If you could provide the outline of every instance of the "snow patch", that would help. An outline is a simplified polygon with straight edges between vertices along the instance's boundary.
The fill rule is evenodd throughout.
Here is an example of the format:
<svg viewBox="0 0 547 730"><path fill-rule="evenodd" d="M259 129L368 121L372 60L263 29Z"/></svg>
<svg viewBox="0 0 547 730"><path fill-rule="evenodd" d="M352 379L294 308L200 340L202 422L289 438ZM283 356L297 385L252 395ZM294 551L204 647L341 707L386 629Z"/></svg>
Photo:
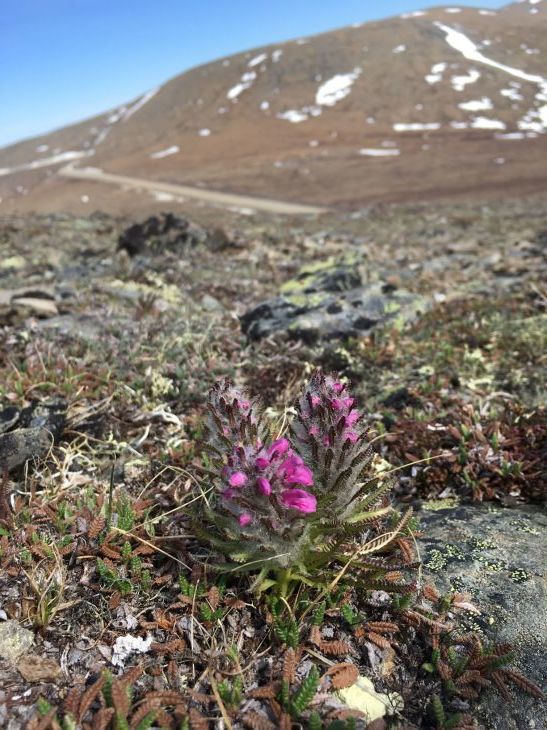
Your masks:
<svg viewBox="0 0 547 730"><path fill-rule="evenodd" d="M36 147L36 151L40 153L43 153L49 150L49 146L45 144L42 144Z"/></svg>
<svg viewBox="0 0 547 730"><path fill-rule="evenodd" d="M272 52L271 57L273 62L276 63L278 62L283 54L283 50L279 49L277 49Z"/></svg>
<svg viewBox="0 0 547 730"><path fill-rule="evenodd" d="M415 11L407 13L402 14L400 17L406 19L415 17L419 17L428 14L424 11L417 10L419 11Z"/></svg>
<svg viewBox="0 0 547 730"><path fill-rule="evenodd" d="M456 75L451 78L451 82L454 89L455 90L460 92L464 90L465 86L476 82L481 76L480 72L475 69L471 69L467 75Z"/></svg>
<svg viewBox="0 0 547 730"><path fill-rule="evenodd" d="M320 86L316 94L315 103L321 106L333 106L339 101L349 95L353 84L359 76L361 72L361 68L355 68L352 73L342 74L338 74L327 81Z"/></svg>
<svg viewBox="0 0 547 730"><path fill-rule="evenodd" d="M445 33L447 43L453 48L458 51L467 59L490 66L516 77L535 83L541 83L545 80L540 76L535 74L530 74L521 70L501 64L483 55L478 49L477 45L470 39L462 33L439 22L433 24Z"/></svg>
<svg viewBox="0 0 547 730"><path fill-rule="evenodd" d="M425 76L426 83L432 84L440 82L442 80L442 76L447 66L447 62L441 62L434 64L431 68L430 73Z"/></svg>
<svg viewBox="0 0 547 730"><path fill-rule="evenodd" d="M43 158L19 165L12 168L0 168L0 176L5 176L14 173L27 170L33 170L45 167L75 160L90 156L94 154L92 150L88 151L65 151L46 158Z"/></svg>
<svg viewBox="0 0 547 730"><path fill-rule="evenodd" d="M379 157L387 157L398 156L401 150L392 148L388 149L374 148L363 148L359 150L359 154L364 156Z"/></svg>
<svg viewBox="0 0 547 730"><path fill-rule="evenodd" d="M505 97L513 101L520 101L525 98L519 93L518 88L511 86L511 87L500 90L500 94Z"/></svg>
<svg viewBox="0 0 547 730"><path fill-rule="evenodd" d="M459 13L461 12L461 8L460 8L448 7L450 8L445 8L445 12L447 13L456 14L454 13Z"/></svg>
<svg viewBox="0 0 547 730"><path fill-rule="evenodd" d="M475 117L471 123L471 127L481 129L505 129L506 125L502 122L498 120L491 119L484 117Z"/></svg>
<svg viewBox="0 0 547 730"><path fill-rule="evenodd" d="M267 101L262 101L260 105L260 110L265 111L267 111L270 107L270 103Z"/></svg>
<svg viewBox="0 0 547 730"><path fill-rule="evenodd" d="M200 129L198 133L200 137L207 137L211 135L211 130L207 128L202 128L204 129Z"/></svg>
<svg viewBox="0 0 547 730"><path fill-rule="evenodd" d="M137 102L126 110L122 117L122 122L125 122L132 116L137 112L149 101L159 92L160 86L147 92L141 97L137 101Z"/></svg>
<svg viewBox="0 0 547 730"><path fill-rule="evenodd" d="M251 72L247 72L242 75L240 83L237 84L233 87L227 92L227 98L232 101L236 100L239 95L244 91L250 88L253 82L257 76L256 72L252 71Z"/></svg>
<svg viewBox="0 0 547 730"><path fill-rule="evenodd" d="M266 53L262 53L250 60L247 65L252 68L253 67L258 65L264 62L268 58L268 54Z"/></svg>
<svg viewBox="0 0 547 730"><path fill-rule="evenodd" d="M398 54L404 52L406 49L406 45L402 44L400 44L392 49L392 51L394 54Z"/></svg>
<svg viewBox="0 0 547 730"><path fill-rule="evenodd" d="M399 132L412 131L410 132L419 131L432 131L440 129L441 126L440 123L394 123L393 126L394 131Z"/></svg>
<svg viewBox="0 0 547 730"><path fill-rule="evenodd" d="M178 145L173 145L169 147L150 154L150 158L155 159L159 159L178 153L180 149Z"/></svg>
<svg viewBox="0 0 547 730"><path fill-rule="evenodd" d="M454 121L450 121L450 126L455 129L465 129L468 127L468 123L466 122Z"/></svg>
<svg viewBox="0 0 547 730"><path fill-rule="evenodd" d="M478 11L480 15L484 15L485 16L490 15L490 16L498 14L494 11L490 10L481 9Z"/></svg>
<svg viewBox="0 0 547 730"><path fill-rule="evenodd" d="M303 111L295 110L287 110L287 111L277 114L277 118L294 123L299 123L308 120L308 114Z"/></svg>
<svg viewBox="0 0 547 730"><path fill-rule="evenodd" d="M528 136L523 132L509 132L511 133L497 134L496 133L495 138L501 140L519 140L524 139Z"/></svg>
<svg viewBox="0 0 547 730"><path fill-rule="evenodd" d="M458 104L459 108L460 108L466 111L480 111L492 109L493 105L490 99L486 97L482 97L481 99L477 100L473 100L465 102Z"/></svg>

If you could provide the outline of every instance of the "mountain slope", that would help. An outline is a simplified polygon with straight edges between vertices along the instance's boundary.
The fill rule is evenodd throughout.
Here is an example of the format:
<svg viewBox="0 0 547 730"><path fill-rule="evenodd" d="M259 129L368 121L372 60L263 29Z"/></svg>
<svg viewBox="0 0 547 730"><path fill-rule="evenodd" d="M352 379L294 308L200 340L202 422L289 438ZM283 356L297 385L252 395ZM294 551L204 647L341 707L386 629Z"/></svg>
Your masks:
<svg viewBox="0 0 547 730"><path fill-rule="evenodd" d="M527 0L507 6L498 12L456 7L436 8L245 52L192 69L127 105L72 126L0 150L0 210L82 205L82 183L69 183L55 174L68 161L123 175L323 205L354 207L377 201L510 195L547 192L547 0Z"/></svg>

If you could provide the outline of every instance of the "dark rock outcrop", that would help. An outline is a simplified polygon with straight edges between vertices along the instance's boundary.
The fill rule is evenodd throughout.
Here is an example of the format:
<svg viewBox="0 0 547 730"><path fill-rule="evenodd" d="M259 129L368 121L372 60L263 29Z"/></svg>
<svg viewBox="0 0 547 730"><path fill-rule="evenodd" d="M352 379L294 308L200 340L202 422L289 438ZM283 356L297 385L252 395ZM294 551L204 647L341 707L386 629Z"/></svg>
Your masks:
<svg viewBox="0 0 547 730"><path fill-rule="evenodd" d="M252 340L260 339L279 331L285 331L289 337L312 344L322 339L328 340L362 336L378 325L390 322L395 326L401 326L414 319L428 308L427 300L409 291L401 290L389 283L380 281L363 284L357 260L347 258L341 261L328 260L302 269L293 280L288 281L281 289L280 295L261 303L241 317L242 331Z"/></svg>

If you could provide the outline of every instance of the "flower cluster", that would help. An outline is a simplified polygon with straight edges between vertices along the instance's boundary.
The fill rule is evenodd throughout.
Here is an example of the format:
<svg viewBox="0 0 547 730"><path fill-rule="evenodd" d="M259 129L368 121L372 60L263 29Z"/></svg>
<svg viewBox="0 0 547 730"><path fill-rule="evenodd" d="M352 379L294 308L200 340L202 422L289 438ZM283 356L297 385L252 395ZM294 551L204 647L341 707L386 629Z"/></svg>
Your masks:
<svg viewBox="0 0 547 730"><path fill-rule="evenodd" d="M287 434L272 441L270 428L257 401L250 398L225 381L217 384L210 394L207 444L210 454L211 496L201 504L194 525L194 533L233 560L255 570L259 566L266 576L270 570L297 570L310 577L319 566L326 567L339 546L347 550L347 540L363 534L363 525L371 523L370 536L382 527L382 520L393 512L385 495L391 485L389 480L381 480L371 468L372 453L365 421L343 383L318 371L312 376L296 406L296 413Z"/></svg>
<svg viewBox="0 0 547 730"><path fill-rule="evenodd" d="M259 440L254 448L238 445L229 457L227 466L222 470L228 484L222 493L227 509L237 514L240 526L245 527L252 522L253 516L246 508L250 502L255 509L257 499L271 502L276 510L285 509L304 514L316 512L317 500L313 494L300 487L313 487L313 474L311 470L295 452L286 438L280 438L268 447L264 447Z"/></svg>

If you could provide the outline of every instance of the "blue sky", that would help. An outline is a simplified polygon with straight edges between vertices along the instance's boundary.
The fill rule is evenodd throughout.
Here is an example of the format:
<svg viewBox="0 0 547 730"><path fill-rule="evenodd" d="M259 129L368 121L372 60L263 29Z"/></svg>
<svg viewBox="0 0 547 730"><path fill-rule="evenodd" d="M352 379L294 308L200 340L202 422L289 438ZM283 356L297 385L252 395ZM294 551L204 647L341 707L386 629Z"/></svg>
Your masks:
<svg viewBox="0 0 547 730"><path fill-rule="evenodd" d="M62 126L101 112L130 99L195 65L249 48L300 36L313 34L353 23L385 17L428 6L416 0L387 0L383 2L359 0L192 0L0 0L1 44L0 49L0 146ZM505 3L494 0L472 1L453 4L497 9Z"/></svg>

